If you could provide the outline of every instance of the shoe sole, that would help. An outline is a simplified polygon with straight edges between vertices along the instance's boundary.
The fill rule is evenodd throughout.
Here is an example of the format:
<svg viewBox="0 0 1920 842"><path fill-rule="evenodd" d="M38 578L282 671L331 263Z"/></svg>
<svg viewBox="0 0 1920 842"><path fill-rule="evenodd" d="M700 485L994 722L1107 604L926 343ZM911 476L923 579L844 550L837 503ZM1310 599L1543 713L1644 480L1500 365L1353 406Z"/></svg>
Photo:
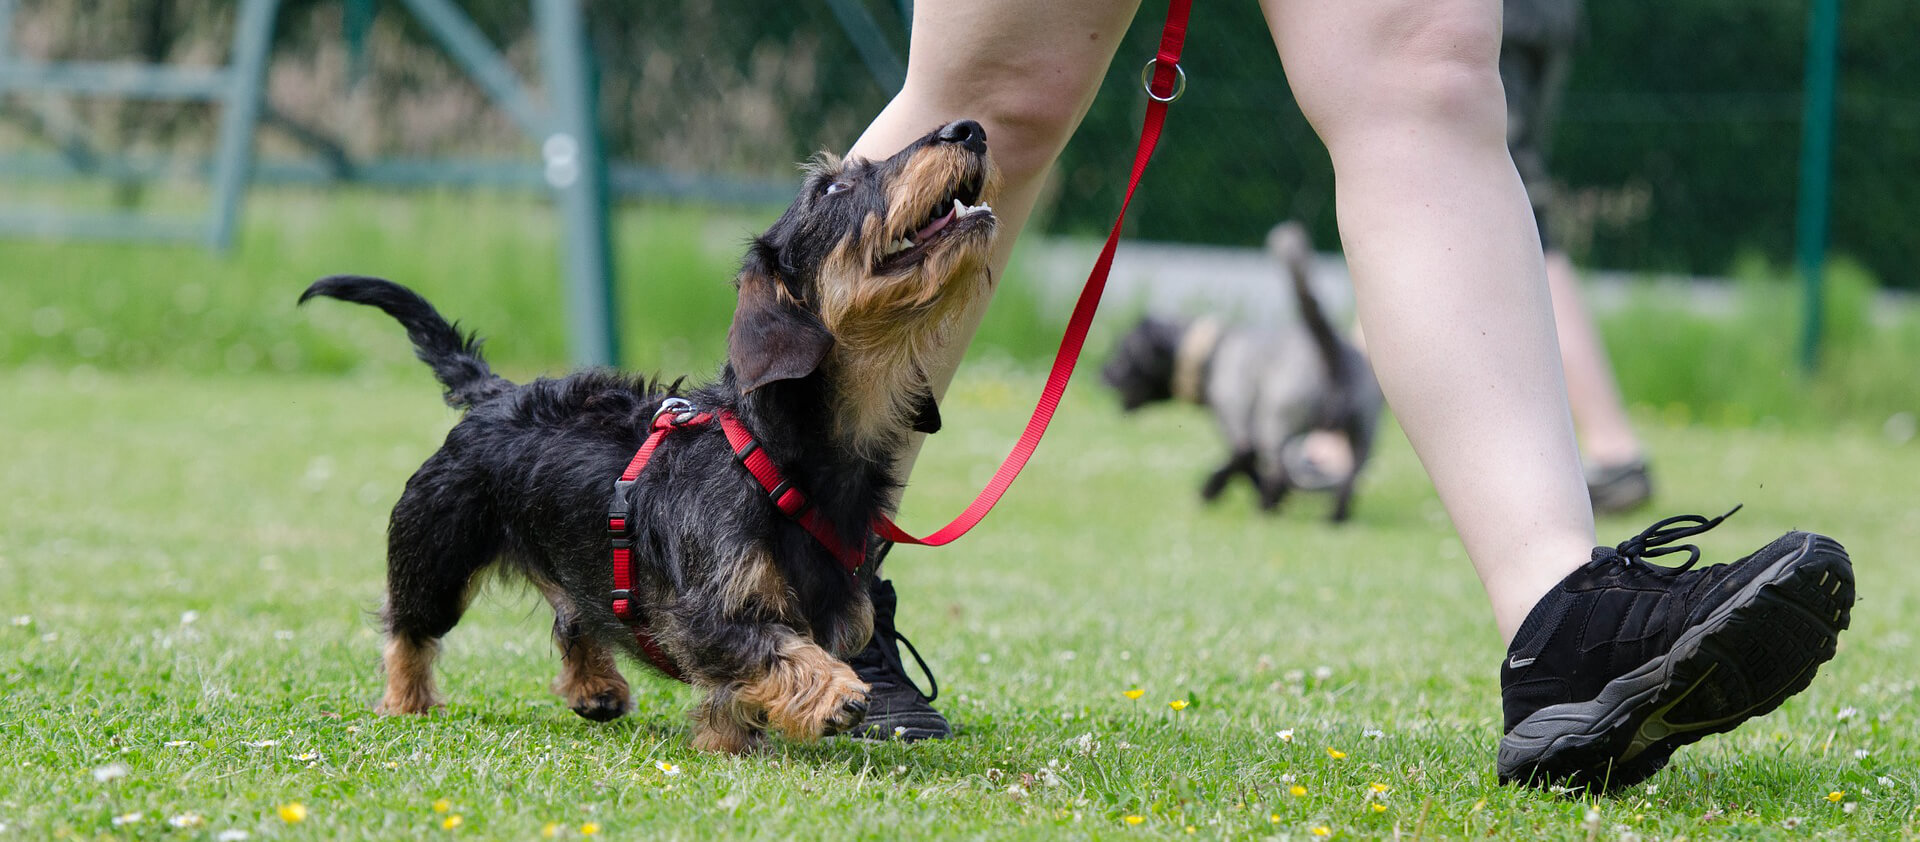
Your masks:
<svg viewBox="0 0 1920 842"><path fill-rule="evenodd" d="M1848 627L1856 589L1849 559L1842 545L1824 536L1804 533L1799 547L1780 558L1678 639L1670 651L1611 682L1591 701L1548 706L1527 717L1500 740L1497 766L1501 782L1568 786L1605 792L1635 785L1661 769L1677 749L1770 712L1810 684L1819 666L1834 656L1838 633Z"/></svg>

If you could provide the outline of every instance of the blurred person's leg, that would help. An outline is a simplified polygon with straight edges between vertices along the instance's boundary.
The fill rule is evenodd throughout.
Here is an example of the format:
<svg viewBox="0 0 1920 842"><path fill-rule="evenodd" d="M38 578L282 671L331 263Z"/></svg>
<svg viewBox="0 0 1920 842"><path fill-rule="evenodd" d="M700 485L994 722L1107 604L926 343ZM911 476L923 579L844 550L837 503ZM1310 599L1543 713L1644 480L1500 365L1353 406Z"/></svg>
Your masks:
<svg viewBox="0 0 1920 842"><path fill-rule="evenodd" d="M1517 40L1511 33L1502 46L1500 72L1508 106L1508 144L1533 206L1540 237L1546 248L1546 268L1571 409L1587 468L1587 481L1591 503L1597 513L1622 513L1646 503L1652 492L1643 447L1633 429L1608 358L1578 284L1578 273L1566 252L1554 247L1550 227L1554 187L1546 161L1559 99L1569 70L1572 29L1538 25L1520 27L1529 37Z"/></svg>
<svg viewBox="0 0 1920 842"><path fill-rule="evenodd" d="M1640 461L1644 452L1627 413L1605 349L1578 287L1578 272L1566 253L1553 249L1546 253L1546 270L1572 410L1579 433L1582 452L1590 464L1598 467L1615 466Z"/></svg>
<svg viewBox="0 0 1920 842"><path fill-rule="evenodd" d="M1056 159L1085 115L1138 5L1138 0L986 0L982 2L923 2L915 3L907 76L902 89L848 153L874 159L888 156L931 129L963 117L977 120L985 127L989 148L1002 176L1002 192L992 203L1000 228L990 271L998 282ZM899 644L907 641L895 628L896 595L891 581L880 578L877 564L870 590L875 606L875 635L869 646L850 661L873 691L863 735L879 739L940 739L952 733L948 722L931 704L939 689L923 694L906 675ZM946 348L946 355L928 374L936 397L943 397L986 310L988 299L982 296L976 308L965 315ZM925 437L917 436L900 461L902 478L910 473ZM883 560L891 546L883 542L876 553Z"/></svg>

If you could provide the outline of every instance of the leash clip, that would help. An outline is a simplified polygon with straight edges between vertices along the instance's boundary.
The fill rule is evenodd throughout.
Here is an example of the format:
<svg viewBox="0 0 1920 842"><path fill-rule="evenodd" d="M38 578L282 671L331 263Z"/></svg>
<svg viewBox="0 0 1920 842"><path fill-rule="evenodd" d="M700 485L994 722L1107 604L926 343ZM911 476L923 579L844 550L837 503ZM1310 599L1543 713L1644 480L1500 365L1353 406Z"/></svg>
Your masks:
<svg viewBox="0 0 1920 842"><path fill-rule="evenodd" d="M678 397L670 397L665 399L653 417L653 426L657 427L662 426L662 417L671 416L665 426L680 426L689 423L697 413L695 406L691 401Z"/></svg>
<svg viewBox="0 0 1920 842"><path fill-rule="evenodd" d="M1156 57L1147 62L1141 72L1141 81L1146 94L1156 102L1171 103L1181 98L1187 86L1187 78L1183 68L1177 62L1173 66L1176 76L1173 88L1170 94L1163 96L1155 91L1153 82L1160 59Z"/></svg>

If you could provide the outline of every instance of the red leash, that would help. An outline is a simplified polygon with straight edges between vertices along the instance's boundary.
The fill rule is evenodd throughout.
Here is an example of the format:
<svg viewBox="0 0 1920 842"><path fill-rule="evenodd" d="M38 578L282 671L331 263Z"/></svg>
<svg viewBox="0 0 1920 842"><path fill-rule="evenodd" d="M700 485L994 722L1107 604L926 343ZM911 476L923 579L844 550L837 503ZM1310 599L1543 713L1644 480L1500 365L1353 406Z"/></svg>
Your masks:
<svg viewBox="0 0 1920 842"><path fill-rule="evenodd" d="M1167 106L1185 92L1186 78L1179 65L1192 0L1171 0L1159 52L1141 73L1150 100L1129 182L1118 216L1074 308L1040 399L1020 439L986 487L959 517L924 539L909 535L883 513L877 514L872 527L881 537L900 543L934 546L946 545L972 529L995 506L1032 456L1052 419L1072 375L1106 284L1127 209L1161 135ZM736 458L766 490L775 506L798 522L826 546L851 576L865 560L865 548L846 545L812 509L804 494L792 488L731 413L698 411L678 397L662 407L651 425L650 434L618 480L608 516L614 584L611 602L615 615L633 626L639 645L652 664L671 677L686 680L651 635L632 593L633 526L627 506L631 487L663 439L675 430L720 420Z"/></svg>
<svg viewBox="0 0 1920 842"><path fill-rule="evenodd" d="M1023 469L1045 433L1070 380L1106 284L1127 209L1161 134L1167 106L1185 91L1186 78L1179 66L1191 0L1171 0L1160 49L1154 60L1143 69L1143 77L1152 74L1146 86L1150 99L1132 172L1119 214L1071 315L1047 381L1030 421L1012 451L977 498L952 522L924 538L916 538L903 530L882 512L874 522L875 531L884 538L900 543L934 546L946 545L976 526L997 503Z"/></svg>

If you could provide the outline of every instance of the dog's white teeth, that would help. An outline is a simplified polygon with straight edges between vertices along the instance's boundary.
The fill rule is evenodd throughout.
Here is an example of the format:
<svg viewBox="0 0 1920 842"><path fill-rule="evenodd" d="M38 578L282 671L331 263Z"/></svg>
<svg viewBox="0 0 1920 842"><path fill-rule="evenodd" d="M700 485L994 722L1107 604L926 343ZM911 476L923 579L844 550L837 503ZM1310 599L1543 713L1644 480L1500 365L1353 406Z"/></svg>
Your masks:
<svg viewBox="0 0 1920 842"><path fill-rule="evenodd" d="M961 218L983 212L991 213L991 207L985 204L974 206L969 206L956 199L954 202L954 214L956 218Z"/></svg>
<svg viewBox="0 0 1920 842"><path fill-rule="evenodd" d="M913 244L908 238L903 237L890 243L886 256L891 257L912 248Z"/></svg>

